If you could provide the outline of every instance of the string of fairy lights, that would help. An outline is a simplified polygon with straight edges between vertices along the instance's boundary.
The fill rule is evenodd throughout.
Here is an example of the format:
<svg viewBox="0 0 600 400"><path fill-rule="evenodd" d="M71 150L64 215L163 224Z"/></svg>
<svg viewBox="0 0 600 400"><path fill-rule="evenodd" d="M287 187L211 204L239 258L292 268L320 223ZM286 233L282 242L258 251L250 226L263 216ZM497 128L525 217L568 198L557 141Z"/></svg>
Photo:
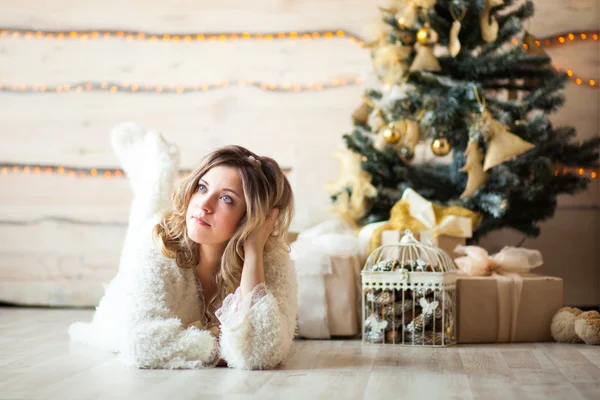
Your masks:
<svg viewBox="0 0 600 400"><path fill-rule="evenodd" d="M126 174L122 169L114 168L73 167L54 165L45 165L0 163L0 173L4 176L11 174L34 175L59 175L74 178L94 177L107 179L124 177ZM595 168L568 167L558 167L554 168L554 176L571 174L575 175L586 176L593 180L598 177L599 169ZM191 170L187 169L181 169L178 176L182 178L188 176ZM287 167L282 169L284 173L288 174L292 170Z"/></svg>
<svg viewBox="0 0 600 400"><path fill-rule="evenodd" d="M51 85L6 85L0 84L0 91L11 92L33 92L48 93L73 92L79 93L82 92L97 91L113 93L127 92L132 93L163 93L182 94L194 92L202 92L221 88L232 87L254 87L264 91L283 92L292 92L321 91L334 88L356 85L361 83L361 78L354 78L352 79L333 79L324 83L318 83L296 84L286 83L280 84L249 80L235 80L237 81L224 80L209 84L185 85L164 85L136 84L112 82L78 82L69 84Z"/></svg>
<svg viewBox="0 0 600 400"><path fill-rule="evenodd" d="M88 40L119 39L129 41L195 42L213 42L253 40L258 41L291 40L313 40L342 38L362 48L366 42L356 35L343 30L274 32L252 33L248 32L226 33L176 33L162 34L136 31L110 30L85 30L73 31L51 30L36 30L0 28L0 38L44 39L55 40ZM102 91L112 93L130 92L157 93L173 93L180 94L206 91L233 86L243 87L247 86L266 91L283 92L294 92L319 91L340 87L357 85L361 83L360 77L350 79L334 79L328 82L303 84L283 83L284 84L250 80L221 81L207 84L183 85L136 84L113 82L95 82L91 81L53 85L33 84L12 85L0 83L0 92L52 93ZM584 41L598 41L600 31L583 31L579 32L571 32L538 39L534 44L546 48ZM575 74L571 69L554 66L559 71L564 71L575 84L598 88L598 82L594 79L588 79ZM513 44L519 44L519 38L512 38Z"/></svg>
<svg viewBox="0 0 600 400"><path fill-rule="evenodd" d="M598 41L599 37L600 31L588 31L584 32L575 32L557 35L549 38L541 38L535 41L534 44L544 48L585 41ZM577 75L570 69L564 68L554 65L554 68L558 71L566 72L571 81L572 81L577 85L586 85L594 88L598 88L598 82L593 79L586 79ZM520 43L519 39L513 37L512 43L516 45ZM528 49L528 44L523 43L522 47L526 50Z"/></svg>
<svg viewBox="0 0 600 400"><path fill-rule="evenodd" d="M95 177L102 178L118 178L126 176L125 172L121 169L115 168L74 167L54 165L4 163L0 163L0 174L5 176L11 174L36 175L60 175L73 178ZM178 175L181 179L191 174L191 169L182 169L178 171ZM291 172L291 168L287 167L281 167L285 175Z"/></svg>
<svg viewBox="0 0 600 400"><path fill-rule="evenodd" d="M340 29L336 30L314 31L267 32L259 33L242 32L226 33L197 33L163 34L134 31L112 30L83 30L75 31L53 30L37 30L0 28L0 37L6 37L32 39L73 40L83 40L120 39L128 41L161 41L184 42L221 41L256 40L268 41L285 39L302 40L343 38L360 47L364 47L365 41L356 35ZM551 47L581 41L599 41L599 30L566 33L540 38L536 44L543 47ZM513 38L517 43L519 39Z"/></svg>

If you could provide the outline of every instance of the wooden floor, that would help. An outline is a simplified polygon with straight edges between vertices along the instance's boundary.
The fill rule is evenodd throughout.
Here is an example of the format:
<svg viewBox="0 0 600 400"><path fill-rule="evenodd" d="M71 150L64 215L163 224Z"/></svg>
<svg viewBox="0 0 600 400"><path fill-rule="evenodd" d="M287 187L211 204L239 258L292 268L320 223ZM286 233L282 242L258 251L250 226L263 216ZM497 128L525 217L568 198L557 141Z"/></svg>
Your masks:
<svg viewBox="0 0 600 400"><path fill-rule="evenodd" d="M297 341L292 355L281 367L271 371L243 371L224 368L190 371L139 370L121 365L114 355L69 342L66 331L71 321L91 319L92 310L56 310L13 308L0 308L0 399L171 399L175 400L209 398L310 399L439 399L600 399L600 346L556 344L470 345L443 349L361 346L360 341Z"/></svg>

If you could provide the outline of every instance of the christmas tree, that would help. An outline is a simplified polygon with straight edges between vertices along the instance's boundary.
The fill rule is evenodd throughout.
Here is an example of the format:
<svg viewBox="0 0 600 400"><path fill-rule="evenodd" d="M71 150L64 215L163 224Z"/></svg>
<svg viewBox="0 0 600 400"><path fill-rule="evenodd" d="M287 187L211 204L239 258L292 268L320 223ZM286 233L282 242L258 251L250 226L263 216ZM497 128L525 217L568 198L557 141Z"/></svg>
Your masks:
<svg viewBox="0 0 600 400"><path fill-rule="evenodd" d="M381 8L381 18L369 26L373 41L366 44L371 52L376 82L364 90L362 103L353 114L354 131L343 136L349 155L340 154L345 172L339 181L328 186L338 212L358 225L389 219L391 207L401 198L405 188L411 188L430 201L443 206L460 206L479 214L482 218L473 235L474 240L495 229L510 227L531 236L539 236L538 222L553 216L559 193L577 193L587 188L590 178L562 171L567 166L592 167L597 166L600 138L574 143L575 130L570 127L553 127L548 116L563 105L564 99L560 92L569 77L555 69L537 39L523 28L523 22L535 13L531 0L517 6L513 0L394 0L388 8ZM431 153L431 160L414 157L419 145Z"/></svg>

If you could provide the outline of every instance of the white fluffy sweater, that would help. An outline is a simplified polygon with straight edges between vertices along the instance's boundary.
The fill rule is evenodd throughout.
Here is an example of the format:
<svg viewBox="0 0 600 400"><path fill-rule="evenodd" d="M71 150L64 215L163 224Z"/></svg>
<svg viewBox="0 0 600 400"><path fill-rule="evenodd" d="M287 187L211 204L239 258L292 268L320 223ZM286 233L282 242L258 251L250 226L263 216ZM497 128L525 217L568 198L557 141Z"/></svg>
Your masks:
<svg viewBox="0 0 600 400"><path fill-rule="evenodd" d="M110 283L96 310L91 323L76 322L69 327L69 334L72 340L117 353L124 363L141 368L198 368L214 366L222 357L230 367L245 369L266 369L275 367L285 359L291 347L296 326L297 304L297 291L295 270L287 252L283 250L265 251L265 286L259 285L250 296L240 299L239 289L225 299L218 313L221 333L218 342L204 327L203 315L204 303L192 269L179 268L174 260L164 257L152 238L152 229L159 220L171 188L173 175L177 168L177 151L171 146L167 152L164 141L154 132L146 133L134 126L125 126L113 132L113 145L132 183L135 195L126 238L117 275ZM143 172L145 184L138 184L141 179L132 168L127 162L136 157L154 166ZM141 192L141 188L152 188L151 193L145 190ZM158 171L155 165L164 165Z"/></svg>

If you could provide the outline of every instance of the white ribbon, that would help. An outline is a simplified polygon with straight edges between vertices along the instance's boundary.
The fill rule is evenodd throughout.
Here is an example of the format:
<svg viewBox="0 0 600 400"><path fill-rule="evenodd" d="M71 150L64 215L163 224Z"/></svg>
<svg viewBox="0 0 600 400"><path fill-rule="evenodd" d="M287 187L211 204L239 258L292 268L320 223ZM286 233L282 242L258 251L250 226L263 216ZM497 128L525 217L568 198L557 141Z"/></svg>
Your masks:
<svg viewBox="0 0 600 400"><path fill-rule="evenodd" d="M424 198L411 188L407 188L403 193L402 200L409 202L409 212L411 216L423 224L428 230L432 230L435 236L444 234L455 237L468 238L472 237L472 223L471 218L459 216L446 216L437 222L432 203Z"/></svg>
<svg viewBox="0 0 600 400"><path fill-rule="evenodd" d="M465 255L454 260L460 270L459 273L474 276L488 276L493 273L502 274L516 273L518 274L527 273L543 264L543 259L541 253L536 250L506 246L499 252L491 256L485 249L477 246L460 246L455 247L455 252L461 254Z"/></svg>

